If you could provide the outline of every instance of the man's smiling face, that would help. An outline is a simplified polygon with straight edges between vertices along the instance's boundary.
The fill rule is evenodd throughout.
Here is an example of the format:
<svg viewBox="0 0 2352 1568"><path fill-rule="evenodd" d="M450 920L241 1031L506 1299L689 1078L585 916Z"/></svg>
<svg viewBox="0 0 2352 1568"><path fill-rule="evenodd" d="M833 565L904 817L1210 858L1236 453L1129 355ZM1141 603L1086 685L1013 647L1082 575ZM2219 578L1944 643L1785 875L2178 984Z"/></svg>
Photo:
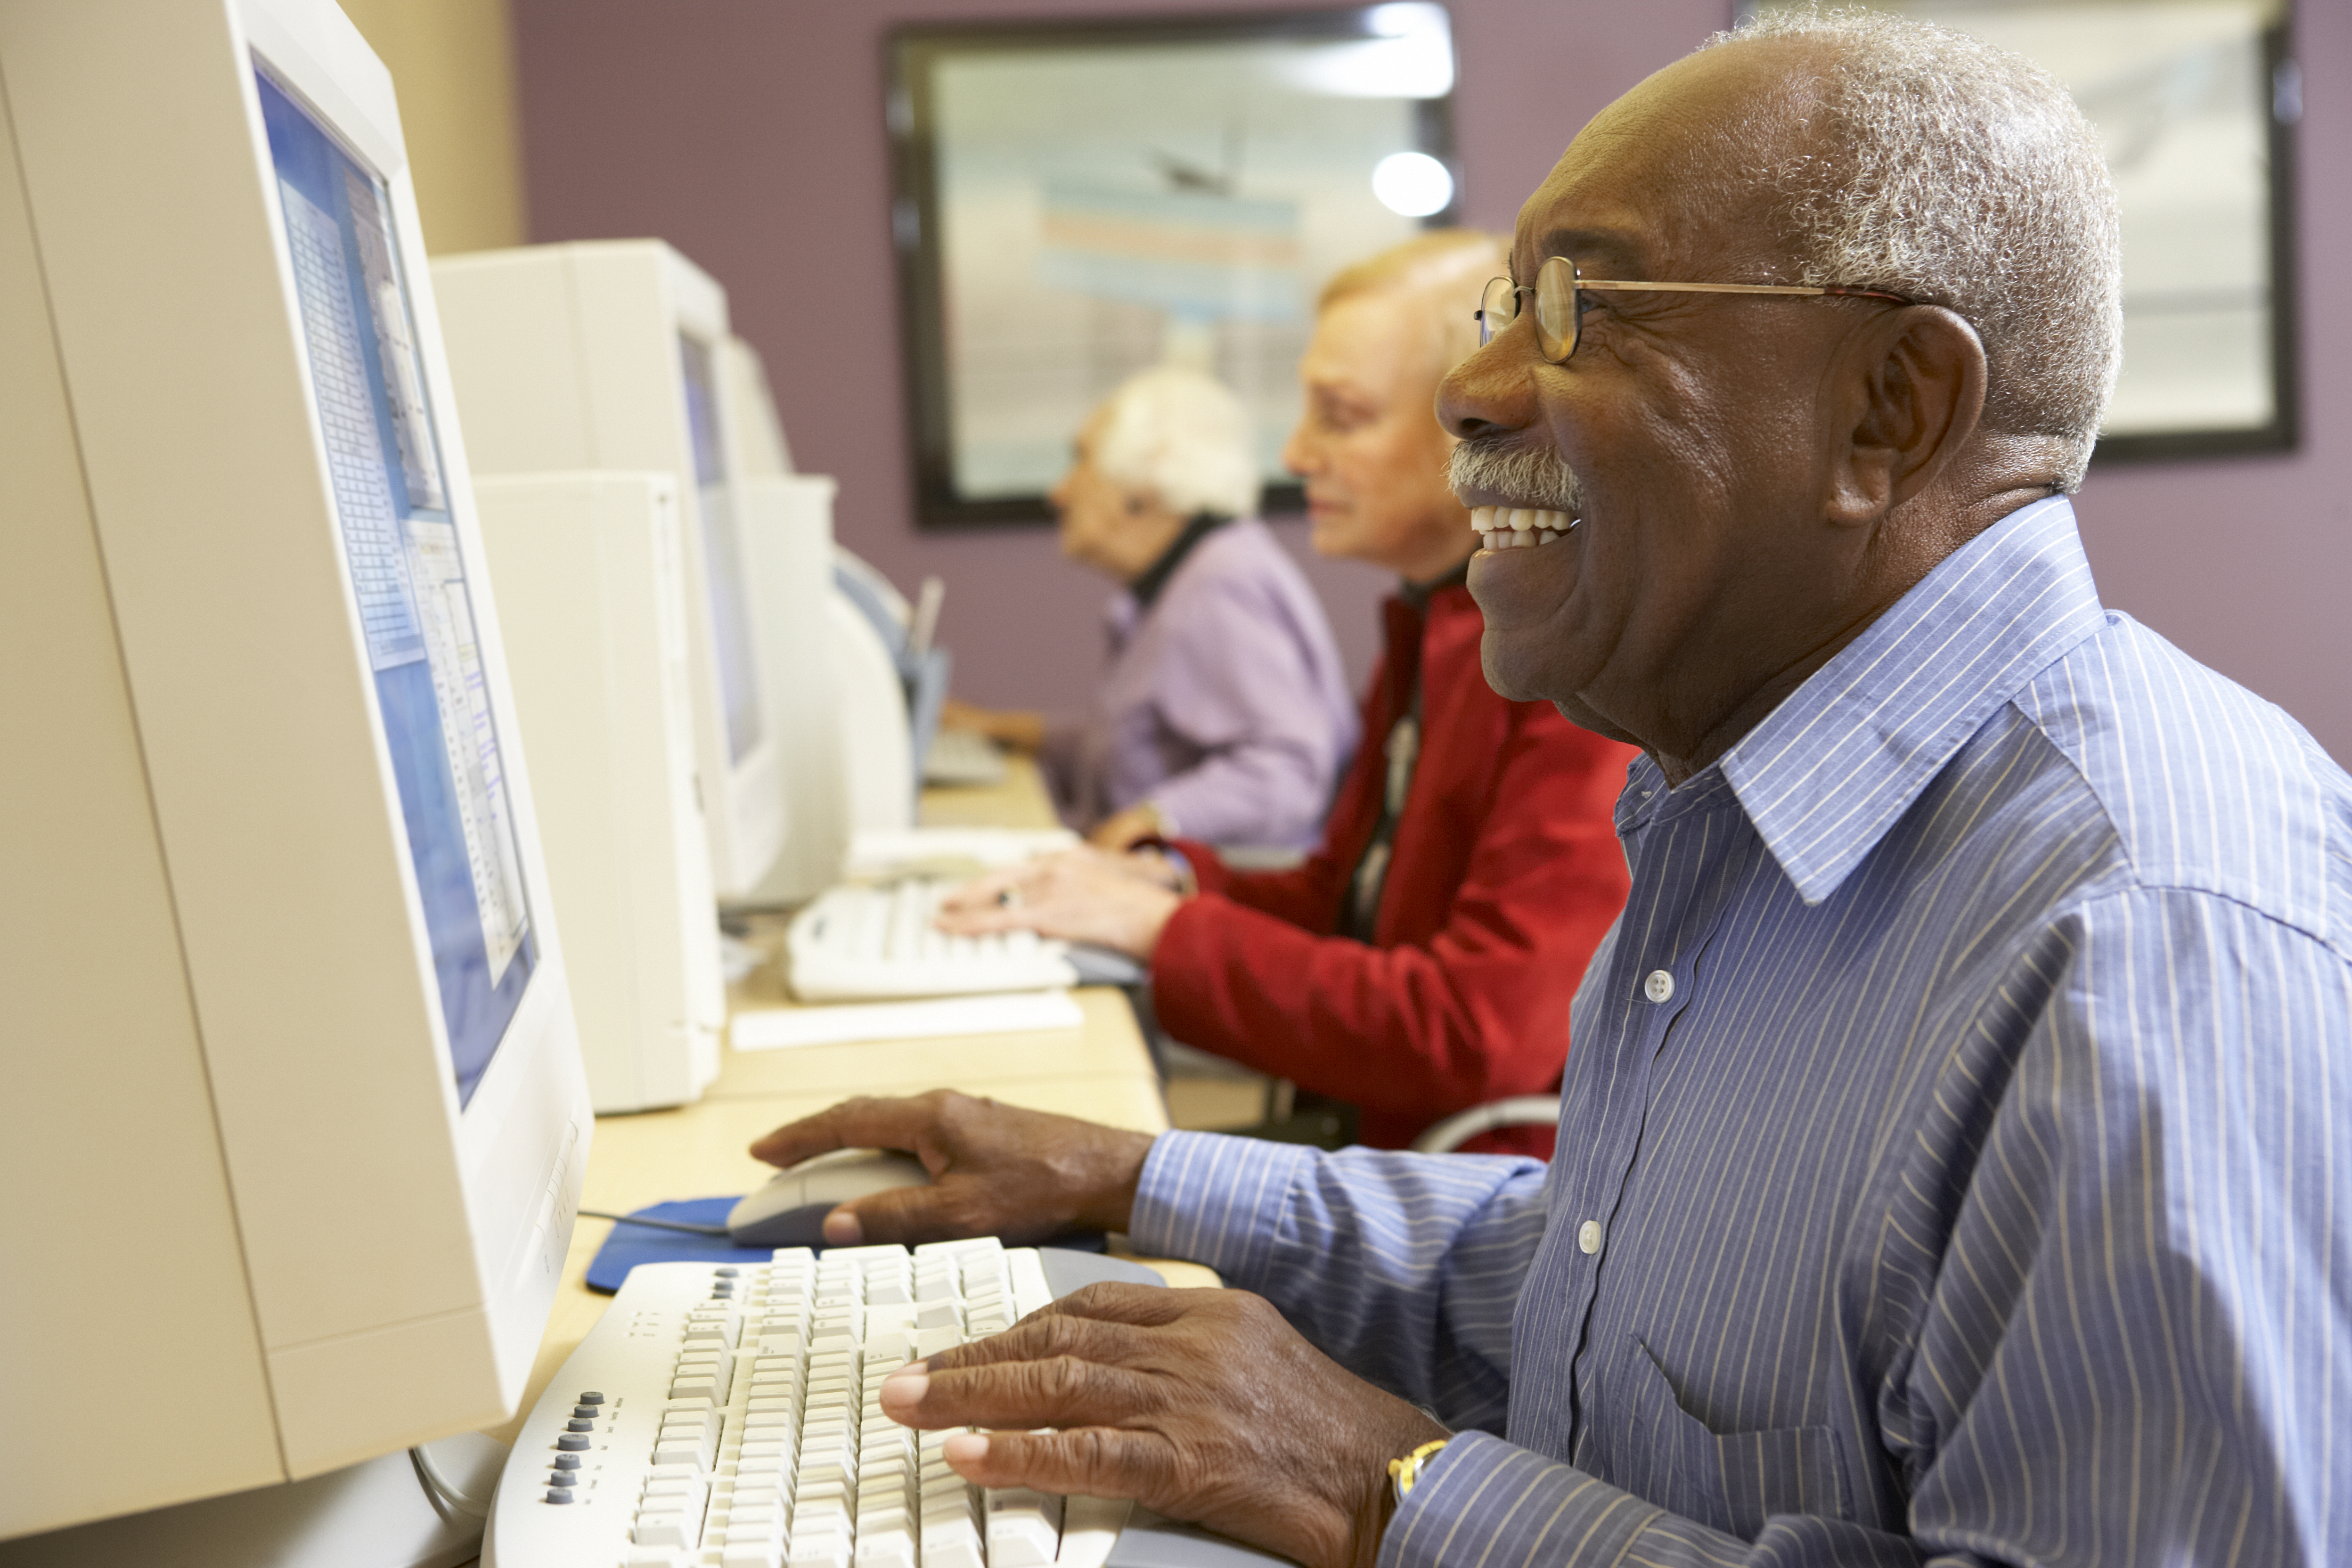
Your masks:
<svg viewBox="0 0 2352 1568"><path fill-rule="evenodd" d="M1468 579L1485 615L1486 678L1507 697L1551 699L1577 723L1671 752L1695 743L1720 695L1751 685L1836 628L1839 537L1822 524L1822 500L1842 401L1825 373L1840 343L1883 308L1864 300L1587 291L1580 343L1565 363L1549 363L1537 345L1531 306L1440 388L1439 418L1465 444L1454 472L1465 504L1548 508L1568 493L1559 465L1573 472L1578 525L1550 543L1478 553ZM1774 237L1770 192L1748 173L1796 150L1802 117L1791 97L1810 80L1792 45L1711 49L1657 74L1588 125L1521 212L1514 237L1513 279L1526 285L1550 255L1572 258L1586 278L1754 283L1798 282L1792 259Z"/></svg>

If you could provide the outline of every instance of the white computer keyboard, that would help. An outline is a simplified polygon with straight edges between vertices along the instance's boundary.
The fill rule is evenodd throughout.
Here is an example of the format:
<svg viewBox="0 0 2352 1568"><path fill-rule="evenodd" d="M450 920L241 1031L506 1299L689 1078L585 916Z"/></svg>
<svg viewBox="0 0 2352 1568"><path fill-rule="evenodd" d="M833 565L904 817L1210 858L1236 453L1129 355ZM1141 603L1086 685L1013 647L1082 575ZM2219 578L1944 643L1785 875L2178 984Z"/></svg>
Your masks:
<svg viewBox="0 0 2352 1568"><path fill-rule="evenodd" d="M488 1568L1103 1568L1129 1510L1123 1502L969 1487L940 1458L946 1433L917 1433L879 1414L878 1385L891 1369L962 1341L999 1331L1053 1297L1036 1250L981 1240L901 1247L778 1250L768 1266L642 1265L632 1271L604 1317L556 1375L518 1436L492 1507L482 1559Z"/></svg>
<svg viewBox="0 0 2352 1568"><path fill-rule="evenodd" d="M941 726L935 733L924 758L924 783L933 785L963 786L991 786L1003 783L1009 771L1004 753L996 743L978 732Z"/></svg>
<svg viewBox="0 0 2352 1568"><path fill-rule="evenodd" d="M1080 979L1065 943L1024 931L974 937L949 935L933 924L940 900L958 884L948 879L908 879L886 884L841 886L826 890L794 916L786 936L787 984L799 999L810 1002L867 1000L979 994L1072 985Z"/></svg>

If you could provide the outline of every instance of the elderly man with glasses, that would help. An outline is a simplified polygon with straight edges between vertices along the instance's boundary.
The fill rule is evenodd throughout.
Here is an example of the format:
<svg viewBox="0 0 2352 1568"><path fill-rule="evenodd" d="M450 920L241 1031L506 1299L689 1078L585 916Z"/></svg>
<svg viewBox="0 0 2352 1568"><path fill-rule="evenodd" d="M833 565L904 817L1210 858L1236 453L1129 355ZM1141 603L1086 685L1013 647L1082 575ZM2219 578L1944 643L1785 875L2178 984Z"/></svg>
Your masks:
<svg viewBox="0 0 2352 1568"><path fill-rule="evenodd" d="M2054 80L1994 48L1916 23L1867 14L1769 21L1661 71L1589 125L1521 212L1510 279L1487 295L1490 341L1442 390L1458 488L1493 542L1472 563L1489 679L1644 749L1616 810L1633 893L1580 992L1555 1163L1299 1152L1183 1133L1153 1141L946 1100L856 1104L770 1136L779 1156L844 1139L919 1148L940 1173L931 1189L861 1214L869 1235L1093 1224L1216 1267L1243 1291L1096 1289L884 1384L881 1407L916 1426L995 1428L948 1439L948 1462L980 1483L1124 1495L1315 1564L2344 1563L2352 1547L2352 783L2292 721L2098 602L2070 511L2114 377L2120 331L2117 222L2095 135Z"/></svg>

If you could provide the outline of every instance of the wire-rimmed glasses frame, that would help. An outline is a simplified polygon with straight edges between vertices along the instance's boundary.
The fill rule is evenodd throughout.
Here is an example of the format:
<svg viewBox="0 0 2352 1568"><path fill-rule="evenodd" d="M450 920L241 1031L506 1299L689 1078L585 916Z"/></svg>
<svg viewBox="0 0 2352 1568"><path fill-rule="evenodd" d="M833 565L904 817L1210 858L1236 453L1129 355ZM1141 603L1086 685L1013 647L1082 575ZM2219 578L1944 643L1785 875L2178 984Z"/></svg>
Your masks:
<svg viewBox="0 0 2352 1568"><path fill-rule="evenodd" d="M1835 297L1874 299L1904 305L1915 303L1908 298L1880 290L1829 286L1671 282L1584 279L1571 259L1555 255L1541 264L1534 285L1517 285L1509 277L1496 277L1485 286L1477 316L1482 347L1517 319L1520 296L1533 293L1536 299L1535 323L1538 347L1549 363L1563 363L1575 351L1580 333L1583 289L1736 294L1788 297Z"/></svg>

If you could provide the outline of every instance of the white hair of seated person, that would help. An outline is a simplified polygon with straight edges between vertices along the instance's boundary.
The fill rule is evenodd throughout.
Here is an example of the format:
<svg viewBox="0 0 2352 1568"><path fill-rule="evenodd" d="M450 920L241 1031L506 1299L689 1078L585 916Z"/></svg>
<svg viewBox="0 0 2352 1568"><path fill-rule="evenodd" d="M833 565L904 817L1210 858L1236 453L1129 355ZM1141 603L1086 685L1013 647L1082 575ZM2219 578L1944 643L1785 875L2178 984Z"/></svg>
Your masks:
<svg viewBox="0 0 2352 1568"><path fill-rule="evenodd" d="M2121 258L2117 208L2097 132L2057 79L2018 56L1962 34L1881 12L1794 10L1766 13L1708 46L1767 38L1826 44L1833 54L1825 69L1826 146L1790 159L1766 176L1786 198L1783 220L1797 249L1803 284L1875 289L1951 309L1975 325L1988 356L1987 429L2058 439L2060 489L2078 489L2121 362Z"/></svg>
<svg viewBox="0 0 2352 1568"><path fill-rule="evenodd" d="M1179 517L1206 512L1240 518L1255 512L1260 496L1259 468L1250 417L1237 396L1222 383L1202 372L1174 366L1160 366L1137 374L1120 385L1103 405L1103 423L1093 445L1092 459L1104 475L1129 490L1149 494Z"/></svg>

